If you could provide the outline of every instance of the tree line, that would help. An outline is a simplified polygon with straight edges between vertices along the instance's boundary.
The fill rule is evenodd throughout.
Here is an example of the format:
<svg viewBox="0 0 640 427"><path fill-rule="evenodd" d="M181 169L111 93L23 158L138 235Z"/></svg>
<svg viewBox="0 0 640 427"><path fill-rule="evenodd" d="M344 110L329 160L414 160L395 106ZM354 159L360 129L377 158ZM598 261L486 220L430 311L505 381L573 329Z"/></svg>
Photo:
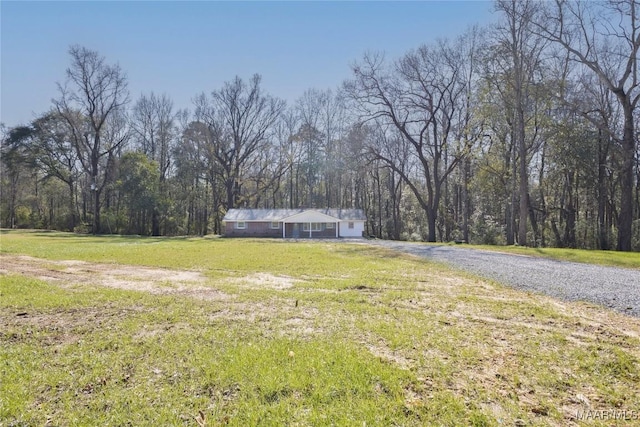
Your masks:
<svg viewBox="0 0 640 427"><path fill-rule="evenodd" d="M50 109L26 125L2 129L2 155L0 219L2 227L46 228L81 232L156 235L202 235L220 232L224 212L235 207L268 208L362 208L367 214L366 234L379 238L631 250L640 250L639 86L640 2L633 0L595 2L499 0L493 5L499 20L490 27L474 27L452 40L439 40L419 46L398 58L387 58L383 53L368 52L352 66L352 73L338 89L309 89L291 105L263 90L260 75L232 79L213 91L194 96L192 109L176 110L169 95L150 93L131 100L125 71L94 51L80 45L69 48L70 64Z"/></svg>

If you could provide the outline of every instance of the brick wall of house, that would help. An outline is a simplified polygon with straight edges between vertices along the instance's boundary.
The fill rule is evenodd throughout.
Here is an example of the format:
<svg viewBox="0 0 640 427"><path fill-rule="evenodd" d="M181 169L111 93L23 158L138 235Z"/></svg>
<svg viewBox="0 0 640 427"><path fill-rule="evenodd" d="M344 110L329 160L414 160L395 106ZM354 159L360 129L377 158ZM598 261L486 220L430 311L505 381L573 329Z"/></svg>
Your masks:
<svg viewBox="0 0 640 427"><path fill-rule="evenodd" d="M225 222L225 236L232 237L276 237L274 238L282 237L282 230L281 226L277 229L270 228L271 222L245 222L246 228L244 229L236 229L236 222Z"/></svg>

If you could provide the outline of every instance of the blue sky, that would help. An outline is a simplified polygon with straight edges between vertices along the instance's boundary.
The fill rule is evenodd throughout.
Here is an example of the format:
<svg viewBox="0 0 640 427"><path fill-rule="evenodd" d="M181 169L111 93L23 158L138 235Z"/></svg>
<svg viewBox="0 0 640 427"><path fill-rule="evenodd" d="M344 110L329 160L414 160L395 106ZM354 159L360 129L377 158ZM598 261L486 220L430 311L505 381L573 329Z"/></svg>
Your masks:
<svg viewBox="0 0 640 427"><path fill-rule="evenodd" d="M293 103L308 88L335 88L350 76L350 65L368 51L383 51L390 58L396 58L411 49L439 38L455 38L473 24L483 25L493 20L490 1L354 1L346 2L334 1L232 2L210 1L179 2L171 1L133 1L34 2L2 0L0 4L1 22L1 98L0 121L9 127L26 123L50 108L51 99L58 96L56 82L63 82L69 62L68 47L75 43L97 51L111 63L118 63L127 74L132 103L143 93L165 93L173 99L175 108L191 108L191 100L196 94L217 89L237 75L245 79L256 73L263 75L263 87L271 94Z"/></svg>

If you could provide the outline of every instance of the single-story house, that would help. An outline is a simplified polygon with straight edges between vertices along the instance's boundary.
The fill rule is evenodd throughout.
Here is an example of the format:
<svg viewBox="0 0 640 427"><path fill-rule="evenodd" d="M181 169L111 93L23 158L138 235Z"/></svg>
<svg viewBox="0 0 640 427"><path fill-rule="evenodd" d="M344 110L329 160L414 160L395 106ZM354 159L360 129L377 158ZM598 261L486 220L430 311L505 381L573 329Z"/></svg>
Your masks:
<svg viewBox="0 0 640 427"><path fill-rule="evenodd" d="M223 225L224 235L230 237L265 237L298 238L329 238L352 237L363 237L366 218L362 209L230 209L223 219Z"/></svg>

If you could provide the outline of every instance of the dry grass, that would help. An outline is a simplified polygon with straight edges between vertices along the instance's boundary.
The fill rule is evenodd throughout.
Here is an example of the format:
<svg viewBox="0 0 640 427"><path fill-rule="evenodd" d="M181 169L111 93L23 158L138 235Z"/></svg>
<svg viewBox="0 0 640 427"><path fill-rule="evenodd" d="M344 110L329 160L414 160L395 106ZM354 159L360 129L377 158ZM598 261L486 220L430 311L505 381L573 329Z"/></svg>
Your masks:
<svg viewBox="0 0 640 427"><path fill-rule="evenodd" d="M206 277L200 272L192 271L152 268L139 266L107 264L74 260L64 260L60 261L44 260L28 256L14 256L1 254L0 259L0 274L19 274L47 281L70 285L87 284L105 286L118 289L140 291L158 295L188 295L203 299L223 299L228 298L225 294L210 287L196 285L206 282Z"/></svg>
<svg viewBox="0 0 640 427"><path fill-rule="evenodd" d="M0 259L3 272L0 303L0 362L5 380L0 386L0 394L13 393L11 400L0 400L0 423L45 424L48 416L55 425L83 424L283 425L519 425L640 425L640 420L578 420L580 410L637 410L640 406L640 320L585 303L571 303L507 288L472 276L455 274L443 267L381 249L337 243L300 244L263 241L215 241L207 258L237 250L239 257L247 257L236 245L261 248L245 265L236 259L191 269L138 266L111 262L47 260L5 253ZM300 264L310 264L321 254L325 272L316 265L303 269ZM282 258L271 269L262 255ZM298 266L287 271L282 267L287 261ZM26 353L32 355L28 364L20 362ZM109 407L108 415L95 408ZM196 240L193 251L203 251Z"/></svg>

